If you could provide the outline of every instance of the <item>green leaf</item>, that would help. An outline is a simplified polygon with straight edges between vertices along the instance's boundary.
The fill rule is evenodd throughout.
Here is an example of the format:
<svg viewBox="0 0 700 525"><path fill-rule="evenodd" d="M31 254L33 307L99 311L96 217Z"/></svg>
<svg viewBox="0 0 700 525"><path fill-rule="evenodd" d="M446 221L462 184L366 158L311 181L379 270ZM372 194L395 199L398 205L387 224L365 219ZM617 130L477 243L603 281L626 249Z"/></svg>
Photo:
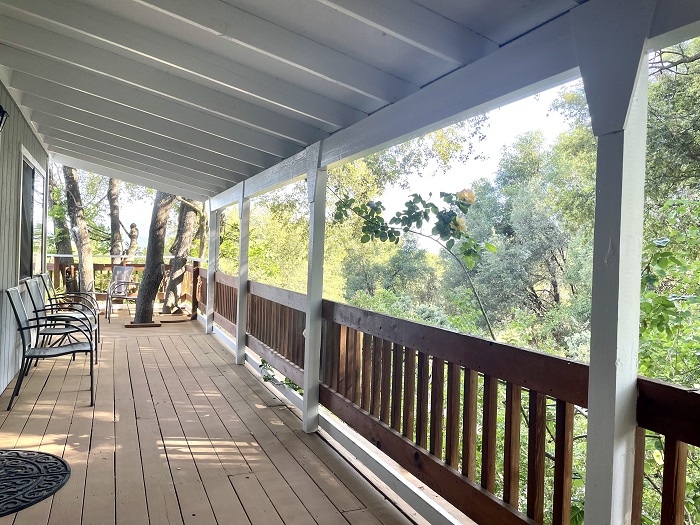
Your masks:
<svg viewBox="0 0 700 525"><path fill-rule="evenodd" d="M496 253L497 251L497 247L494 245L490 243L486 242L485 244L484 242L484 248L489 251L493 253Z"/></svg>
<svg viewBox="0 0 700 525"><path fill-rule="evenodd" d="M447 241L446 246L447 250L451 250L454 245L455 241L454 239L451 239Z"/></svg>
<svg viewBox="0 0 700 525"><path fill-rule="evenodd" d="M366 243L370 241L370 235L367 234L363 234L360 240L361 243Z"/></svg>

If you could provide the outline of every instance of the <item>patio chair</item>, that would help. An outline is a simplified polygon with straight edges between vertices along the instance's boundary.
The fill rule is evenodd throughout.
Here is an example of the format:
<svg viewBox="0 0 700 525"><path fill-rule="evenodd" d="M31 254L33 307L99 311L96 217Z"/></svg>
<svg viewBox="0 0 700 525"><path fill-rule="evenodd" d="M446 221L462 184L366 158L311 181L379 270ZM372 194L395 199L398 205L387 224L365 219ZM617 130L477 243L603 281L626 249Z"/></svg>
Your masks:
<svg viewBox="0 0 700 525"><path fill-rule="evenodd" d="M79 334L86 339L55 346L45 346L38 344L39 338L39 330L45 326L40 319L29 319L18 287L13 287L6 291L8 297L14 313L21 339L22 349L22 359L18 377L9 402L7 410L11 410L14 398L19 394L23 378L28 374L32 359L47 359L70 355L74 356L78 353L88 353L90 358L90 389L91 401L90 406L94 406L94 375L93 354L95 347L92 331L81 326L67 318L54 317L51 321L53 327L63 327L71 331L75 335Z"/></svg>
<svg viewBox="0 0 700 525"><path fill-rule="evenodd" d="M99 328L99 315L88 308L81 308L75 303L60 303L56 306L45 303L43 293L40 287L38 278L32 278L25 282L34 311L34 318L40 326L38 329L37 340L42 346L51 344L52 337L59 337L58 341L52 344L60 344L66 339L75 341L75 333L63 325L73 323L94 334L93 340L95 347L95 357L97 361L97 343L100 337ZM60 326L55 326L54 321L59 321Z"/></svg>
<svg viewBox="0 0 700 525"><path fill-rule="evenodd" d="M130 266L114 266L112 272L112 278L107 292L105 314L107 319L111 324L111 316L114 299L120 300L127 305L127 309L130 315L129 302L136 302L136 297L132 290L138 288L139 284L131 280L134 268Z"/></svg>
<svg viewBox="0 0 700 525"><path fill-rule="evenodd" d="M90 308L96 315L99 315L99 306L94 291L80 292L65 292L59 294L53 286L53 282L50 278L49 274L45 272L38 275L43 285L50 304L55 305L68 302L72 302L78 304L82 307Z"/></svg>

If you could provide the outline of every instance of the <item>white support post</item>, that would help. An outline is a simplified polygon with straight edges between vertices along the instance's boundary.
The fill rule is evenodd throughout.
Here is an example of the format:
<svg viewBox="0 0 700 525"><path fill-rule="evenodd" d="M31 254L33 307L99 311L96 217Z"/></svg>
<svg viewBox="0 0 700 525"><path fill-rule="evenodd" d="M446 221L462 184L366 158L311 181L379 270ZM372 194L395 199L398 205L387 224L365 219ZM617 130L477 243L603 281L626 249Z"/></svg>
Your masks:
<svg viewBox="0 0 700 525"><path fill-rule="evenodd" d="M590 111L594 133L598 138L594 238L588 428L585 507L586 523L594 525L630 524L631 520L636 417L639 300L642 242L647 103L646 45L655 5L655 0L620 0L613 5L605 0L592 0L575 10L574 27L580 67Z"/></svg>
<svg viewBox="0 0 700 525"><path fill-rule="evenodd" d="M247 336L248 282L249 252L249 233L250 203L249 199L244 197L244 183L241 183L238 197L239 215L239 245L238 278L239 284L237 306L236 341L235 360L236 364L244 364L247 341Z"/></svg>
<svg viewBox="0 0 700 525"><path fill-rule="evenodd" d="M309 147L306 151L308 160L307 183L310 208L306 321L306 337L305 341L303 399L302 404L303 421L302 423L304 432L310 433L318 431L319 417L319 388L322 312L323 272L324 258L326 194L327 174L325 168L320 169L321 142Z"/></svg>
<svg viewBox="0 0 700 525"><path fill-rule="evenodd" d="M206 321L206 333L210 334L213 332L214 316L214 310L216 290L215 281L215 273L218 267L220 238L220 212L216 209L211 209L211 199L209 202L209 243L208 258L207 281Z"/></svg>

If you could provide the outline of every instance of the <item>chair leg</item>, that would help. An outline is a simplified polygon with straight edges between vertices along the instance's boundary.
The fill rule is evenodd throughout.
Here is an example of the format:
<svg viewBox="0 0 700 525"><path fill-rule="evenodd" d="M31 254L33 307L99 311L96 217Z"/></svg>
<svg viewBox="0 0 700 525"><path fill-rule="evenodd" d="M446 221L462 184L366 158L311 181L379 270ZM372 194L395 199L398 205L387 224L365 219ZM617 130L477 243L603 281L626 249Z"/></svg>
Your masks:
<svg viewBox="0 0 700 525"><path fill-rule="evenodd" d="M94 406L94 368L92 355L89 355L90 363L90 386L91 402L90 406ZM89 353L92 354L92 352Z"/></svg>
<svg viewBox="0 0 700 525"><path fill-rule="evenodd" d="M21 366L11 398L8 405L7 410L9 411L11 410L14 398L19 394L19 391L25 375L25 370L26 368L28 373L28 368L27 364L31 364L31 359L27 360L27 359L23 357Z"/></svg>

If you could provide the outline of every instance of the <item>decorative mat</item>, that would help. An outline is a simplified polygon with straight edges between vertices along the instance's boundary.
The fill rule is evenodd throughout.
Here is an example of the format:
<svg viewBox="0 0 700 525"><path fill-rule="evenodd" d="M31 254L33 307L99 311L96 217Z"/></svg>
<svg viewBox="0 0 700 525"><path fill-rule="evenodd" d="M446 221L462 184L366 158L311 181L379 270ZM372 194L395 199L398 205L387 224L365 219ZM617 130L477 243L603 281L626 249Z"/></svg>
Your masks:
<svg viewBox="0 0 700 525"><path fill-rule="evenodd" d="M43 500L55 493L67 482L70 476L70 467L63 459L54 455L35 451L13 450L0 450L0 517L17 512Z"/></svg>

